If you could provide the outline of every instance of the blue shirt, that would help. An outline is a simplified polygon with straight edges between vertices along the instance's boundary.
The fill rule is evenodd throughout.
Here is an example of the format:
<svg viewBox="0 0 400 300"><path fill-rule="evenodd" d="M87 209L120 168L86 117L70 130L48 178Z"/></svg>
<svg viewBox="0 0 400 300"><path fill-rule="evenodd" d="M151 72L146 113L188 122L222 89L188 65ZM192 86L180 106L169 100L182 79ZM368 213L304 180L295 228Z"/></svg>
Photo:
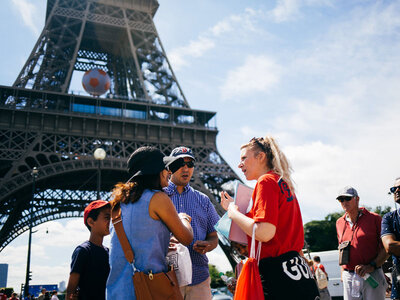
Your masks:
<svg viewBox="0 0 400 300"><path fill-rule="evenodd" d="M214 225L218 222L219 216L209 198L204 194L194 189L188 185L184 187L182 194L178 192L175 184L169 181L169 186L164 190L171 199L178 213L184 212L192 217L191 225L193 229L194 238L192 242L188 247L192 263L192 286L201 283L209 277L208 260L207 256L205 254L201 254L193 250L193 245L198 239L203 241L206 239L207 235L215 231Z"/></svg>
<svg viewBox="0 0 400 300"><path fill-rule="evenodd" d="M160 220L155 220L150 217L149 212L149 203L155 192L150 190L146 189L141 196L139 200L134 203L121 203L121 211L123 227L127 237L135 256L134 264L137 269L146 273L153 272L153 273L166 272L168 269L166 259L170 237L170 232L166 225ZM136 298L132 278L133 272L132 267L126 259L114 227L111 226L110 235L111 233L110 264L111 269L107 282L107 300L124 299L135 300Z"/></svg>
<svg viewBox="0 0 400 300"><path fill-rule="evenodd" d="M400 208L399 210L393 211L385 214L382 219L381 233L381 237L391 234L395 236L395 240L400 241ZM392 276L392 283L393 281L392 288L391 299L398 299L397 278ZM396 267L398 274L400 274L400 257L395 257L397 256L392 255L393 263Z"/></svg>

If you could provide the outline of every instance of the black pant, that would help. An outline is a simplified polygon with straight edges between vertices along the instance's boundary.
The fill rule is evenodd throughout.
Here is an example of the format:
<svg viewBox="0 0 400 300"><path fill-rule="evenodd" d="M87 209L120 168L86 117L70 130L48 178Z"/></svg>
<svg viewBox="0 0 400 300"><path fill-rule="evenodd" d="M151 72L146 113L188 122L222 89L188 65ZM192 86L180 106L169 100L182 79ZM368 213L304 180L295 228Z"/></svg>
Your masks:
<svg viewBox="0 0 400 300"><path fill-rule="evenodd" d="M259 265L259 269L264 292L265 300L282 300L286 299L291 300L295 299L304 300L315 300L319 299L319 292L311 271L304 258L300 257L298 253L294 251L288 252L278 257L261 259Z"/></svg>

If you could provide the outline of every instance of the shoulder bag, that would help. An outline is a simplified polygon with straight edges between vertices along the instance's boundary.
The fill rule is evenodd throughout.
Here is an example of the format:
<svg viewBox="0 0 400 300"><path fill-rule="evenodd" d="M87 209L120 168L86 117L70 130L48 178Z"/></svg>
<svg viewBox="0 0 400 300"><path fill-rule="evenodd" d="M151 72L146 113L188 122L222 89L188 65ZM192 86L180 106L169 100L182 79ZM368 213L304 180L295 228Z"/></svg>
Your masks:
<svg viewBox="0 0 400 300"><path fill-rule="evenodd" d="M321 269L319 264L318 264L315 270L315 275L317 282L318 288L321 290L327 287L328 285L328 280L326 275L324 271Z"/></svg>
<svg viewBox="0 0 400 300"><path fill-rule="evenodd" d="M133 281L136 298L139 300L183 300L182 294L181 294L175 272L171 266L168 272L162 272L153 274L151 271L147 274L138 270L135 266L134 253L125 233L122 222L120 205L118 204L112 208L112 222L124 253L127 260L132 267L133 271Z"/></svg>

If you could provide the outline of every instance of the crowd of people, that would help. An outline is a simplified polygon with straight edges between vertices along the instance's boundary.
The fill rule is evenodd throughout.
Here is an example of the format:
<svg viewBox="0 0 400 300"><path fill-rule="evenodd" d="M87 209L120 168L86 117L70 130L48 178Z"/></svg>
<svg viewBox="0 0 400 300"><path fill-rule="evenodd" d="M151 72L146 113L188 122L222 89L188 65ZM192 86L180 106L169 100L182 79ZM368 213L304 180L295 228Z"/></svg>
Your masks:
<svg viewBox="0 0 400 300"><path fill-rule="evenodd" d="M209 198L203 193L190 186L196 159L191 149L186 147L176 147L167 158L155 147L140 147L128 158L128 172L131 177L127 182L117 184L112 191L111 202L97 200L91 203L85 208L84 221L90 232L89 240L77 247L73 253L70 276L67 288L67 299L116 299L122 296L127 299L136 299L134 286L132 282L132 267L125 257L123 249L113 224L109 227L111 216L111 206L120 208L124 230L135 256L134 264L137 269L147 273L156 273L169 271L165 258L169 250L174 250L178 242L188 247L192 264L192 276L190 285L180 287L180 291L184 299L211 299L210 277L206 253L217 247L218 237L214 226L220 218ZM111 233L110 250L103 246L103 237Z"/></svg>
<svg viewBox="0 0 400 300"><path fill-rule="evenodd" d="M37 298L32 294L28 293L25 297L22 298L25 300L59 300L58 296L58 291L56 290L51 291L51 292L46 290L45 288L42 288L40 293ZM8 298L4 289L0 289L0 300L19 300L18 294L16 292L12 292L11 296Z"/></svg>
<svg viewBox="0 0 400 300"><path fill-rule="evenodd" d="M90 232L89 240L78 246L72 256L71 270L67 290L67 299L136 299L135 286L132 281L132 266L128 261L114 224L110 224L113 209L118 208L126 236L134 253L134 268L147 273L168 272L165 256L180 243L188 248L192 264L192 277L191 284L179 287L184 300L212 300L207 254L218 246L218 236L214 227L220 218L210 200L207 196L190 185L194 170L196 159L191 149L182 146L174 149L168 157L155 147L140 147L128 158L128 171L130 178L127 182L115 184L110 201L96 200L85 207L84 222ZM303 255L304 233L300 209L291 175L290 163L273 137L267 136L263 138L254 138L241 147L239 167L247 180L257 180L252 196L251 205L246 213L240 212L229 194L221 191L221 205L227 212L229 218L247 234L250 243L254 224L257 224L254 233L256 241L260 245L259 260L259 272L265 299L302 299L307 300L330 299L327 283L328 275L319 258L315 256L311 268ZM337 197L345 213L337 222L337 233L344 290L344 299L384 299L387 283L381 267L391 253L394 257L395 269L398 274L400 262L397 258L400 254L400 211L395 211L382 217L359 206L359 195L354 187L345 187ZM395 196L395 201L400 203L400 177L391 191ZM103 238L111 233L110 250L103 245ZM393 299L397 299L397 285L393 284ZM368 283L374 279L377 287Z"/></svg>

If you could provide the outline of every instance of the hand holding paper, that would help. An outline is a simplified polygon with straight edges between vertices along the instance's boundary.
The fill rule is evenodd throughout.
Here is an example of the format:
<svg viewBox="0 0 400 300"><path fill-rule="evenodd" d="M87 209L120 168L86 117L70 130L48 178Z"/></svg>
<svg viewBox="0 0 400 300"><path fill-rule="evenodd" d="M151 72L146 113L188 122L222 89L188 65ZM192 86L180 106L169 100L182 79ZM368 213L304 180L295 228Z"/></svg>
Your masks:
<svg viewBox="0 0 400 300"><path fill-rule="evenodd" d="M226 192L220 192L221 200L221 206L229 212L225 213L215 226L215 227L218 232L230 240L238 242L243 244L247 244L247 237L245 233L241 230L239 226L234 223L231 219L232 215L238 212L246 214L252 206L251 196L252 196L253 189L237 181L236 186L235 200Z"/></svg>
<svg viewBox="0 0 400 300"><path fill-rule="evenodd" d="M221 199L221 205L225 210L229 210L228 209L229 204L234 202L234 200L227 192L223 191L220 193Z"/></svg>

